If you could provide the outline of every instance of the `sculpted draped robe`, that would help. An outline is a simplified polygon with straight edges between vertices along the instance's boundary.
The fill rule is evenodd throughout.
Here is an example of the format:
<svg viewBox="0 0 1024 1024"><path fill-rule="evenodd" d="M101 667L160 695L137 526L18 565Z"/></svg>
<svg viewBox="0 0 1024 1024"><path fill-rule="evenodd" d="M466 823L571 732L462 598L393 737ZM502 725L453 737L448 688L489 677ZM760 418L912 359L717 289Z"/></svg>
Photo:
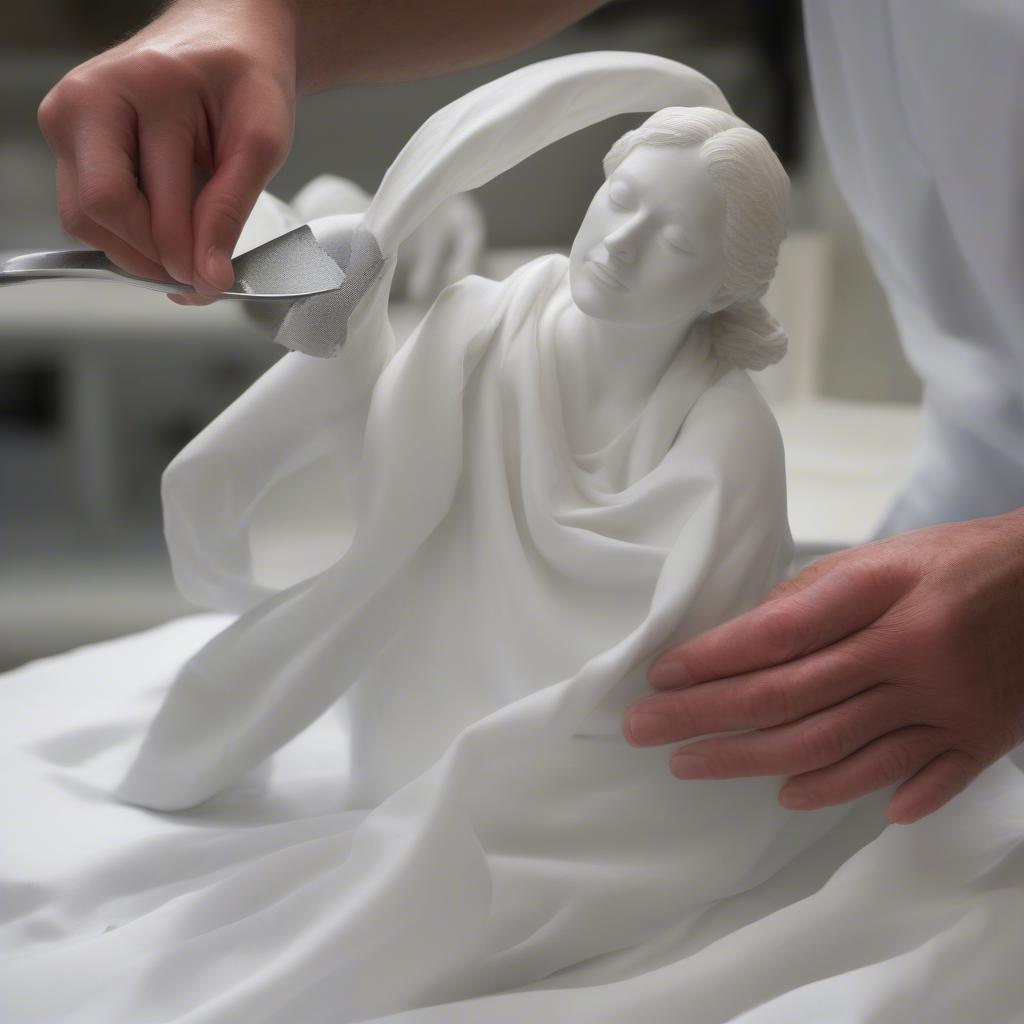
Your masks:
<svg viewBox="0 0 1024 1024"><path fill-rule="evenodd" d="M701 328L692 330L636 419L600 451L574 454L568 446L555 361L558 315L569 302L567 261L558 255L537 260L500 283L471 277L446 290L397 351L385 313L396 246L448 195L486 180L551 140L613 112L662 105L683 95L724 103L708 81L674 62L631 54L587 54L526 68L464 97L427 121L396 159L365 215L314 221L314 231L362 293L316 299L288 314L280 339L304 351L336 347L331 361L288 355L180 454L164 475L163 491L168 547L180 589L199 604L244 614L184 667L119 793L125 799L162 810L191 806L211 796L271 753L349 691L354 777L366 798L379 800L430 767L467 727L511 706L546 707L544 731L554 736L594 735L623 748L618 712L645 689L645 666L665 644L748 608L777 579L789 556L782 450L773 420L745 373L718 363ZM273 524L275 506L297 478L330 478L347 489L354 534L289 586L260 574L266 547L305 533L325 509L292 508L290 520ZM338 504L338 535L347 517Z"/></svg>
<svg viewBox="0 0 1024 1024"><path fill-rule="evenodd" d="M196 654L178 676L120 792L134 802L166 810L190 806L234 782L349 690L350 802L373 808L339 851L321 851L333 865L311 922L274 902L263 911L294 922L274 929L278 941L301 943L310 928L332 933L316 954L344 1008L365 1013L505 989L646 940L769 875L843 812L800 817L777 806L775 778L684 784L669 774L665 749L635 750L622 738L619 721L624 706L647 689L643 674L652 656L672 639L709 626L750 606L777 579L789 556L781 446L774 422L745 372L720 365L698 332L680 349L639 417L598 453L574 454L568 448L555 359L559 313L570 300L567 259L550 255L526 266L501 283L471 277L445 291L372 387L356 484L357 528L345 555L321 573L258 603ZM166 478L171 537L210 510L238 501L233 447L206 454L200 441ZM241 417L217 430L246 449L254 443ZM270 397L254 395L269 426L281 423ZM216 565L219 551L206 549L194 564ZM274 982L260 978L261 999L271 998ZM328 372L345 375L345 349ZM243 515L226 520L245 531ZM241 548L228 535L224 552Z"/></svg>

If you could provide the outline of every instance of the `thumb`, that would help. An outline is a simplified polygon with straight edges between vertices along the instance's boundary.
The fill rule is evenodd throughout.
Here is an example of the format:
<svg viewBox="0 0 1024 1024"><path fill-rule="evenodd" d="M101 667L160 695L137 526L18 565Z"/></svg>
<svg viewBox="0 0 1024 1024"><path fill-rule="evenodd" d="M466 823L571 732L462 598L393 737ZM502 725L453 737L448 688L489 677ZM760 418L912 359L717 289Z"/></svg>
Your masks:
<svg viewBox="0 0 1024 1024"><path fill-rule="evenodd" d="M194 264L197 290L222 291L230 288L234 281L234 273L230 260L242 229L263 188L283 161L287 151L287 141L282 142L265 135L242 136L218 164L212 176L198 195L193 209L193 228L195 241Z"/></svg>

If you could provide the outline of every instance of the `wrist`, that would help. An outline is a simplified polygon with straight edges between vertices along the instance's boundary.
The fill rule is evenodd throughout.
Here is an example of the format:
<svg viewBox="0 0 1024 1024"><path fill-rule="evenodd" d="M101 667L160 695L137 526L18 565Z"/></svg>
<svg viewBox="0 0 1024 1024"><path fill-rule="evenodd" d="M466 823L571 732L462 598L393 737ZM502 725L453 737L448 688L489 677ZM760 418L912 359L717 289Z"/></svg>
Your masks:
<svg viewBox="0 0 1024 1024"><path fill-rule="evenodd" d="M301 6L300 0L173 0L156 19L133 38L143 43L149 34L163 42L173 43L176 37L184 40L205 39L211 46L220 43L229 48L235 47L294 89L298 59L297 44Z"/></svg>

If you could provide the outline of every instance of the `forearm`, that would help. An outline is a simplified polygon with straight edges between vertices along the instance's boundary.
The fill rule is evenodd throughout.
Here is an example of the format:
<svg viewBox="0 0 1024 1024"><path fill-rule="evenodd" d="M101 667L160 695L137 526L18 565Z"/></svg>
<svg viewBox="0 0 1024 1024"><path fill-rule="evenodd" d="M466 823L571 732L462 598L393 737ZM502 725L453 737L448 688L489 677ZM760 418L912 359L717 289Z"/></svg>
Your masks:
<svg viewBox="0 0 1024 1024"><path fill-rule="evenodd" d="M432 4L419 0L279 0L288 6L295 20L297 82L300 92L312 92L340 84L399 81L435 76L491 62L520 51L547 38L603 4L604 0L436 0Z"/></svg>

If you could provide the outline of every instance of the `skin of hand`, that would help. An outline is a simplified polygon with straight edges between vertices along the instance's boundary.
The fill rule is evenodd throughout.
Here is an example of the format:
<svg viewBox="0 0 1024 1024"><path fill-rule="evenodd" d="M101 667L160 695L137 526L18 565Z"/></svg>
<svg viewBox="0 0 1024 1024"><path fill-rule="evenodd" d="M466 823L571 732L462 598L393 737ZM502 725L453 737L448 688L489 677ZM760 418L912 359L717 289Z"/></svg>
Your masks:
<svg viewBox="0 0 1024 1024"><path fill-rule="evenodd" d="M702 739L673 752L669 770L681 779L790 775L779 791L779 804L791 810L811 810L844 803L898 782L885 811L889 823L909 824L937 810L962 791L985 769L1024 740L1024 513L1023 509L1000 516L921 529L822 558L777 587L753 610L661 653L648 667L648 682L658 692L634 702L623 715L623 735L634 746L661 745L727 731L736 734Z"/></svg>
<svg viewBox="0 0 1024 1024"><path fill-rule="evenodd" d="M192 284L200 296L169 296L180 304L203 304L234 281L229 257L258 195L286 157L291 146L296 94L348 83L393 82L441 74L494 61L543 40L601 5L605 0L444 0L429 4L418 0L176 0L154 21L126 41L73 69L46 95L38 110L39 125L56 159L58 207L65 230L134 275ZM196 195L196 167L209 179Z"/></svg>
<svg viewBox="0 0 1024 1024"><path fill-rule="evenodd" d="M288 6L274 0L180 0L133 37L71 70L44 98L38 110L39 125L55 157L58 207L64 229L131 273L159 280L176 279L208 295L231 286L234 276L229 259L246 218L264 185L285 159L292 141L296 84L294 26ZM195 180L209 178L195 195Z"/></svg>

